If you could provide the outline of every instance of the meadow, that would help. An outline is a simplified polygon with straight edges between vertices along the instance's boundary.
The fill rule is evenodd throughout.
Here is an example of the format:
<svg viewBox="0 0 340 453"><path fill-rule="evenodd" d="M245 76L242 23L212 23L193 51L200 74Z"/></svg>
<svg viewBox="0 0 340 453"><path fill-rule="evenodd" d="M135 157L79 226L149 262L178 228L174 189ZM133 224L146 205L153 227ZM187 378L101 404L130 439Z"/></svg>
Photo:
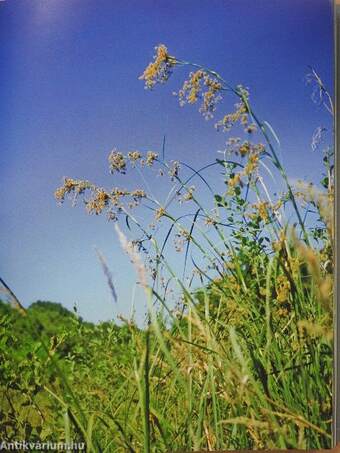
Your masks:
<svg viewBox="0 0 340 453"><path fill-rule="evenodd" d="M155 57L140 77L146 89L155 89L182 71L188 76L176 93L180 105L197 106L204 119L210 121L218 134L225 134L225 146L204 168L194 168L181 161L167 161L165 145L159 150L112 150L107 159L112 176L124 177L127 172L153 172L169 182L169 194L163 203L142 187L102 187L90 181L67 177L55 193L57 202L82 203L89 214L105 216L114 225L118 240L129 258L147 308L145 323L141 326L133 318L95 324L89 323L57 304L39 301L25 310L11 293L12 307L2 302L0 307L1 407L0 428L3 440L19 439L86 442L86 452L162 452L240 449L331 448L333 349L333 256L334 152L331 144L324 146L321 126L313 136L312 148L320 155L320 182L291 181L280 159L278 135L267 121L262 121L257 115L248 89L240 85L233 87L216 71L171 55L165 45L156 46ZM317 72L311 69L308 79L314 101L324 105L326 115L334 115L332 99ZM178 270L167 256L170 247L183 255L183 270ZM115 288L103 256L101 262L114 298Z"/></svg>

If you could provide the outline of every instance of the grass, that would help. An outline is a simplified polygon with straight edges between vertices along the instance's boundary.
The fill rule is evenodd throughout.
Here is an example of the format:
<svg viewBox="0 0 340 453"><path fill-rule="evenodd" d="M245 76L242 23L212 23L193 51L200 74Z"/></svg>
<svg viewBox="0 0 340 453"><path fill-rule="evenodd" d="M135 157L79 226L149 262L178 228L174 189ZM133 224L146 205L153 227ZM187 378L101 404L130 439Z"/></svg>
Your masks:
<svg viewBox="0 0 340 453"><path fill-rule="evenodd" d="M142 189L105 189L90 182L67 178L55 194L60 203L69 195L75 200L81 196L89 213L106 214L116 222L117 237L132 262L138 283L144 290L148 317L144 327L138 326L132 318L119 327L112 322L92 325L71 314L60 320L58 330L47 314L57 308L49 306L40 311L28 310L25 316L2 305L1 354L2 429L7 439L30 437L39 440L84 440L88 452L153 452L231 449L296 448L327 448L331 447L333 339L332 331L333 317L332 287L333 279L333 151L328 147L323 154L324 171L319 187L305 182L294 188L280 161L276 148L278 140L270 125L257 117L250 102L250 93L243 87L232 87L216 72L171 56L164 45L160 45L152 62L141 76L148 88L165 83L175 70L190 67L192 71L178 93L180 104L200 104L199 110L207 119L211 118L226 95L234 96L236 103L232 112L226 114L214 125L224 133L235 131L242 137L229 138L221 158L197 170L182 162L166 162L163 142L162 152L112 151L109 158L111 172L123 175L128 171L151 171L171 180L172 187L166 201L162 203ZM172 239L175 248L183 252L184 274L174 269L167 255ZM333 112L332 101L319 76L314 70L311 77L329 113ZM213 169L224 185L220 191L205 175ZM270 195L270 178L282 192L273 199ZM142 222L147 211L153 215L151 227ZM107 267L100 257L111 288L114 292ZM178 298L176 306L172 301L173 295ZM210 193L210 201L201 194ZM117 225L125 223L125 231Z"/></svg>

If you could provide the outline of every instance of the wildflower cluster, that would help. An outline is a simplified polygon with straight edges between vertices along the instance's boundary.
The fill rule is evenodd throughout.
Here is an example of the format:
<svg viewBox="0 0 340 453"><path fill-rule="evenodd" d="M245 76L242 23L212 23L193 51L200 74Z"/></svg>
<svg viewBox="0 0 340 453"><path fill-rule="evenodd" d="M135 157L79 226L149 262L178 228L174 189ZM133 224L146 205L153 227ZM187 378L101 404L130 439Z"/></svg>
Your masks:
<svg viewBox="0 0 340 453"><path fill-rule="evenodd" d="M122 211L124 207L131 209L138 206L143 198L147 198L145 191L141 189L138 189L130 191L119 188L114 188L109 191L83 180L76 180L69 178L65 178L63 186L59 187L55 192L55 197L58 202L62 203L67 195L73 196L73 201L76 202L78 195L84 195L84 202L88 213L97 215L106 210L109 218L113 220L117 220L117 214ZM85 191L89 192L89 196L85 196Z"/></svg>
<svg viewBox="0 0 340 453"><path fill-rule="evenodd" d="M89 200L85 200L86 209L90 214L94 213L97 215L99 214L107 207L110 200L110 196L104 189L100 188L95 188L92 192L92 196Z"/></svg>
<svg viewBox="0 0 340 453"><path fill-rule="evenodd" d="M225 114L224 117L215 124L215 128L224 132L229 132L232 127L238 123L242 126L245 132L250 133L256 132L257 128L256 124L251 121L251 115L249 109L248 103L249 95L249 91L245 88L243 86L239 85L236 90L241 100L234 104L235 110L231 113Z"/></svg>
<svg viewBox="0 0 340 453"><path fill-rule="evenodd" d="M281 275L277 277L277 286L276 290L277 294L277 301L281 303L286 302L288 299L290 292L291 285L286 276L282 275Z"/></svg>
<svg viewBox="0 0 340 453"><path fill-rule="evenodd" d="M200 100L202 101L199 110L206 119L209 119L213 117L213 113L216 109L216 105L222 98L221 94L222 85L216 78L212 77L204 70L201 69L189 74L189 79L185 81L182 87L179 91L178 94L180 105L183 106L187 103L189 104L193 104Z"/></svg>
<svg viewBox="0 0 340 453"><path fill-rule="evenodd" d="M293 278L298 278L301 263L299 257L297 256L290 256L288 259L289 266L292 274Z"/></svg>
<svg viewBox="0 0 340 453"><path fill-rule="evenodd" d="M145 163L148 166L152 166L157 159L158 158L158 154L152 151L148 151L146 157L146 159L142 161L142 165L143 164Z"/></svg>
<svg viewBox="0 0 340 453"><path fill-rule="evenodd" d="M155 219L158 220L162 218L164 215L165 217L166 211L164 207L160 207L155 210Z"/></svg>
<svg viewBox="0 0 340 453"><path fill-rule="evenodd" d="M172 181L178 177L180 168L180 163L177 161L172 161L171 165L169 169L168 173Z"/></svg>
<svg viewBox="0 0 340 453"><path fill-rule="evenodd" d="M277 241L273 241L272 246L274 251L279 252L284 249L285 243L286 239L287 241L286 235L284 230L281 230L278 235L278 237Z"/></svg>
<svg viewBox="0 0 340 453"><path fill-rule="evenodd" d="M255 154L259 155L265 151L265 147L263 143L256 143L258 144L253 143L248 140L241 141L241 137L230 137L226 142L225 148L223 152L224 152L226 156L238 156L242 158Z"/></svg>
<svg viewBox="0 0 340 453"><path fill-rule="evenodd" d="M79 195L83 194L84 193L86 189L91 189L92 187L91 183L88 181L82 180L78 180L71 178L64 178L64 181L63 186L59 187L55 192L55 197L58 202L61 203L64 201L66 195L69 194L74 194L75 198Z"/></svg>
<svg viewBox="0 0 340 453"><path fill-rule="evenodd" d="M158 154L153 151L148 151L144 157L140 151L130 151L126 155L116 149L115 149L110 152L108 159L111 173L117 172L122 174L126 174L127 169L127 165L129 162L133 168L139 162L142 167L146 165L150 167L156 162L158 158Z"/></svg>
<svg viewBox="0 0 340 453"><path fill-rule="evenodd" d="M186 193L180 198L180 203L192 200L193 198L194 193L196 189L195 190L195 186L191 186L186 189Z"/></svg>
<svg viewBox="0 0 340 453"><path fill-rule="evenodd" d="M242 142L240 138L231 137L226 143L226 148L222 151L226 158L233 157L240 157L241 159L243 169L236 174L233 172L226 175L229 176L228 183L229 188L232 189L238 186L243 186L242 178L246 177L248 181L256 181L258 174L258 168L261 157L265 151L265 146L261 143L254 144L247 140ZM248 160L244 163L242 161L246 158Z"/></svg>
<svg viewBox="0 0 340 453"><path fill-rule="evenodd" d="M132 151L128 152L127 156L130 161L132 166L134 166L136 162L137 162L142 158L142 154L140 152L136 150L137 151Z"/></svg>
<svg viewBox="0 0 340 453"><path fill-rule="evenodd" d="M274 203L264 200L259 200L255 203L249 204L250 210L246 212L246 216L252 220L266 223L270 223L275 219L279 219L279 213L280 209L283 205L282 199L277 199L279 200ZM272 242L273 248L274 250L278 251L282 249L285 239L286 239L284 230L277 232L278 240Z"/></svg>
<svg viewBox="0 0 340 453"><path fill-rule="evenodd" d="M228 181L228 186L231 191L229 194L233 193L232 189L238 186L243 187L244 183L242 179L243 177L247 177L249 181L252 179L256 180L257 174L256 170L257 170L260 157L259 154L254 153L249 156L248 161L244 167L243 171L236 173L230 173Z"/></svg>
<svg viewBox="0 0 340 453"><path fill-rule="evenodd" d="M269 219L269 210L268 212L269 206L269 202L265 201L261 201L253 205L253 207L256 211L256 215L258 215L262 221L267 222Z"/></svg>
<svg viewBox="0 0 340 453"><path fill-rule="evenodd" d="M228 184L229 188L233 188L239 185L242 185L241 174L242 173L236 173L231 175L228 181Z"/></svg>
<svg viewBox="0 0 340 453"><path fill-rule="evenodd" d="M167 81L170 76L172 72L172 68L176 65L176 59L168 54L167 46L161 44L155 47L156 53L154 57L154 61L150 63L139 78L140 80L144 80L146 89L151 89L158 83L163 83Z"/></svg>
<svg viewBox="0 0 340 453"><path fill-rule="evenodd" d="M179 232L175 234L174 239L174 245L175 251L179 253L183 251L186 243L189 239L189 233L185 230L181 229Z"/></svg>
<svg viewBox="0 0 340 453"><path fill-rule="evenodd" d="M108 159L110 166L110 172L112 173L116 172L124 174L126 173L126 160L124 155L120 152L119 152L115 149L114 148L109 155Z"/></svg>

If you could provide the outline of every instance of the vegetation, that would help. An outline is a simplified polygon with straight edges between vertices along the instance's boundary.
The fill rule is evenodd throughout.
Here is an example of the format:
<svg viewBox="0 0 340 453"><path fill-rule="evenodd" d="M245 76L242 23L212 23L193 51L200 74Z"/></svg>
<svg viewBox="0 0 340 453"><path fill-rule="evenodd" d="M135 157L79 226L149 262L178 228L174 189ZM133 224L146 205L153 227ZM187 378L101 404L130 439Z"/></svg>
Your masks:
<svg viewBox="0 0 340 453"><path fill-rule="evenodd" d="M251 105L249 91L243 86L232 87L216 72L171 56L164 45L159 45L154 60L140 77L148 90L167 81L175 69L190 67L192 71L177 94L180 104L199 104L199 110L208 121L230 96L236 100L233 111L224 115L214 126L222 133L236 132L227 141L218 158L201 169L193 169L185 163L165 160L165 143L160 151L112 151L109 156L110 172L120 177L131 171L148 171L160 178L169 178L171 186L166 202L161 202L141 187L105 189L89 181L67 178L55 194L60 203L70 196L74 202L81 197L89 214L106 214L115 224L118 238L135 268L138 282L144 291L148 310L146 324L140 328L132 317L119 327L113 322L92 325L57 305L42 302L31 305L25 316L2 304L1 356L2 430L8 438L84 440L88 451L109 452L117 451L144 452L279 448L329 448L331 444L332 398L332 368L333 198L333 147L325 147L319 161L325 165L319 186L310 182L292 183L279 158L279 140L269 123L258 118ZM309 80L328 112L333 114L332 100L317 73L312 70ZM179 253L183 251L184 274L175 271L168 256L172 240ZM320 149L323 129L319 128L313 136L313 149ZM206 178L206 172L216 170L215 184ZM145 222L147 211L153 216Z"/></svg>

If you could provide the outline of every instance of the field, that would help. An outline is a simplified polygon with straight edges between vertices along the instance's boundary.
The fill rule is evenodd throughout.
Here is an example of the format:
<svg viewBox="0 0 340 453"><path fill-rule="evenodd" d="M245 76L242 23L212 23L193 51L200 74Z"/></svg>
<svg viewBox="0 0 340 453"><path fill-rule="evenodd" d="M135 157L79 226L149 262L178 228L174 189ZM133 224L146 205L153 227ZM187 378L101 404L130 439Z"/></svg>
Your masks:
<svg viewBox="0 0 340 453"><path fill-rule="evenodd" d="M89 214L106 215L115 227L118 240L129 258L147 308L146 320L141 326L134 318L96 324L89 323L57 304L39 301L26 309L7 291L12 306L2 303L0 307L1 406L0 429L4 440L19 439L86 442L86 452L154 452L232 449L297 448L329 448L331 444L333 341L333 211L334 192L332 145L321 148L322 127L313 136L314 151L320 154L320 182L291 181L279 157L279 138L269 123L259 118L251 102L251 93L241 85L234 87L212 69L171 56L165 45L158 45L154 59L140 77L147 89L154 89L182 71L188 76L176 94L181 105L197 106L204 119L211 121L219 134L226 134L226 146L205 168L191 168L184 162L166 160L166 142L160 150L114 150L107 156L111 174L122 177L129 172L153 172L170 183L166 202L162 203L141 187L114 187L106 189L89 181L67 177L55 193L57 203L70 198L74 204L81 200ZM325 107L325 114L333 115L332 99L318 74L312 68L308 78L314 97ZM179 271L167 255L171 248L183 255L184 271ZM115 290L105 259L101 256L101 262L114 298ZM151 214L152 222L144 222L146 213Z"/></svg>

